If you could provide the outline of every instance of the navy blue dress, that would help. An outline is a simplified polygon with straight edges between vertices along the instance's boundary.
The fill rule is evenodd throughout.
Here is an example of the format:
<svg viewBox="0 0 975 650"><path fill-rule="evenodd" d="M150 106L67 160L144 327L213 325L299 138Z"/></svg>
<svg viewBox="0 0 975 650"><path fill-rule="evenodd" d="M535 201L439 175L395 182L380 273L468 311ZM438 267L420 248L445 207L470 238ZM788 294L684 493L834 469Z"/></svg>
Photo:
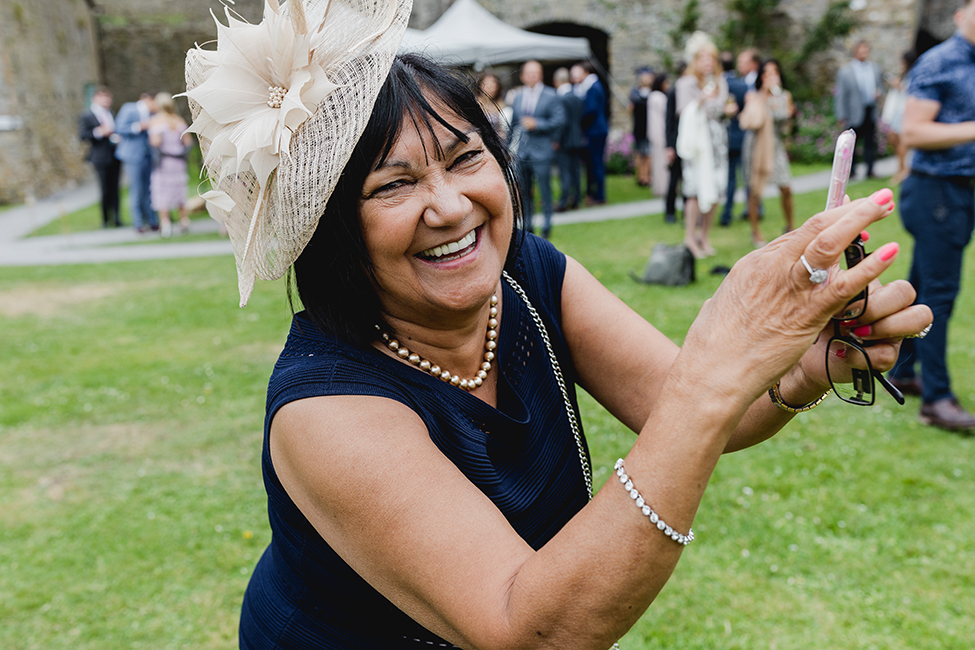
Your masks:
<svg viewBox="0 0 975 650"><path fill-rule="evenodd" d="M589 500L580 461L561 395L540 333L521 298L503 280L503 309L499 332L497 409L469 394L371 348L358 348L320 332L302 313L295 317L287 343L273 371L269 384L262 463L273 540L255 568L244 598L239 635L241 649L411 649L451 646L409 618L369 585L334 552L292 502L276 476L268 447L268 432L274 414L283 404L306 397L329 395L366 395L387 397L405 404L422 418L434 443L501 511L518 534L537 550L553 537ZM574 387L576 374L560 328L561 291L566 258L544 240L528 236L508 273L522 286L544 322L563 373L574 409L578 412Z"/></svg>

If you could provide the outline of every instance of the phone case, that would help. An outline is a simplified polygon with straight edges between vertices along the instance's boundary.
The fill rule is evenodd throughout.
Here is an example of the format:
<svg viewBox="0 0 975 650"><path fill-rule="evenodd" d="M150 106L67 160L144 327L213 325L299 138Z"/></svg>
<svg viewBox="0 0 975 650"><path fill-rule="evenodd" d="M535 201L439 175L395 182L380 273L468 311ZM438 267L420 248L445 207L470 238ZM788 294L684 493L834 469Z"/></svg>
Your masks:
<svg viewBox="0 0 975 650"><path fill-rule="evenodd" d="M855 133L851 128L839 134L836 142L826 207L827 210L837 207L842 204L852 167L852 162L856 138Z"/></svg>

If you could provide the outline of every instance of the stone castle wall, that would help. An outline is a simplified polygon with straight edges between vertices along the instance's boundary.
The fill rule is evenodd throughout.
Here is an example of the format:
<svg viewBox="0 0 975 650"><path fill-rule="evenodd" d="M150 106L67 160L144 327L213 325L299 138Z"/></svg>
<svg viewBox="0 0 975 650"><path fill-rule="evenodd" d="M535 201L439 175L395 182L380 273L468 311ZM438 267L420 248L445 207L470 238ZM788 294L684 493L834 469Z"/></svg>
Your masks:
<svg viewBox="0 0 975 650"><path fill-rule="evenodd" d="M223 6L216 0L168 0L163 14L158 0L98 0L106 79L119 100L131 101L145 88L175 91L183 86L182 57L187 48L215 37L211 10L223 21ZM625 99L636 69L647 64L659 68L668 55L679 60L680 52L674 50L668 34L679 23L685 4L684 0L600 0L479 0L485 8L508 23L526 29L541 28L554 24L569 24L602 32L608 39L606 63L615 83L614 125L623 129L627 121ZM814 63L817 84L828 92L837 68L848 59L848 51L861 37L873 43L874 58L887 72L898 73L901 54L913 44L920 3L916 0L853 0L854 12L860 22L860 28L846 40L833 43ZM805 28L811 27L825 11L830 0L783 0L781 7L783 28L789 30L789 38L801 39ZM410 26L421 30L433 24L454 0L415 0ZM702 0L700 27L715 34L728 18L725 0ZM250 22L260 21L264 0L236 0L233 9ZM927 0L933 4L947 0Z"/></svg>
<svg viewBox="0 0 975 650"><path fill-rule="evenodd" d="M86 85L98 82L97 45L91 14L84 0L4 0L0 5L0 203L17 203L32 200L90 177L89 166L84 162L85 150L77 136L77 118L85 102Z"/></svg>
<svg viewBox="0 0 975 650"><path fill-rule="evenodd" d="M184 61L186 52L197 44L202 44L215 38L216 31L213 15L225 25L227 21L222 5L216 0L169 0L164 4L156 0L96 0L106 84L115 92L116 103L136 100L142 91L179 93L185 90ZM264 0L236 0L231 9L249 22L256 23L262 19ZM185 100L177 100L179 108L188 118L188 111Z"/></svg>

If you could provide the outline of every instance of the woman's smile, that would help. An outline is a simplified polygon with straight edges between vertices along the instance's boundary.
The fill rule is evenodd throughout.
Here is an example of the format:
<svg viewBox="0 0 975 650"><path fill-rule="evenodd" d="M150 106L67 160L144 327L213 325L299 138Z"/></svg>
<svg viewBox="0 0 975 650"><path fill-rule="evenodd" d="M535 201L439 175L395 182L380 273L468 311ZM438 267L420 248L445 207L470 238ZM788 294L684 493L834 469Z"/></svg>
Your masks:
<svg viewBox="0 0 975 650"><path fill-rule="evenodd" d="M447 243L430 248L419 253L417 257L424 261L435 263L441 263L460 259L468 255L476 250L477 246L479 227L470 232L459 240Z"/></svg>
<svg viewBox="0 0 975 650"><path fill-rule="evenodd" d="M366 177L360 208L360 222L366 247L373 265L375 286L386 317L408 320L433 313L443 314L482 308L496 291L513 232L513 214L511 196L501 167L486 147L479 133L469 124L455 118L451 131L437 122L426 130L405 119L400 134L385 160Z"/></svg>

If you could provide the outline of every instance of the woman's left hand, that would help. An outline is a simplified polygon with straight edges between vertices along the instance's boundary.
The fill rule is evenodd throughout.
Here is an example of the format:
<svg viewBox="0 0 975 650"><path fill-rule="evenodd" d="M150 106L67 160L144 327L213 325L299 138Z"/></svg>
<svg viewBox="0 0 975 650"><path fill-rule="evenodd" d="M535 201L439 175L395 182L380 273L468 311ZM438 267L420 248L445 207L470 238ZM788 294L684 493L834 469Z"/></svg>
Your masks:
<svg viewBox="0 0 975 650"><path fill-rule="evenodd" d="M897 359L901 343L904 338L918 333L932 322L933 314L927 305L913 304L916 296L913 286L905 280L897 280L885 285L875 279L870 285L866 311L858 319L840 322L840 334L863 342L874 369L884 372L892 368ZM816 342L803 356L795 368L804 375L806 380L821 386L824 392L830 385L826 366L828 342L835 332L835 322L829 322L821 332ZM835 363L843 363L837 359L831 359ZM836 377L836 368L831 371Z"/></svg>

